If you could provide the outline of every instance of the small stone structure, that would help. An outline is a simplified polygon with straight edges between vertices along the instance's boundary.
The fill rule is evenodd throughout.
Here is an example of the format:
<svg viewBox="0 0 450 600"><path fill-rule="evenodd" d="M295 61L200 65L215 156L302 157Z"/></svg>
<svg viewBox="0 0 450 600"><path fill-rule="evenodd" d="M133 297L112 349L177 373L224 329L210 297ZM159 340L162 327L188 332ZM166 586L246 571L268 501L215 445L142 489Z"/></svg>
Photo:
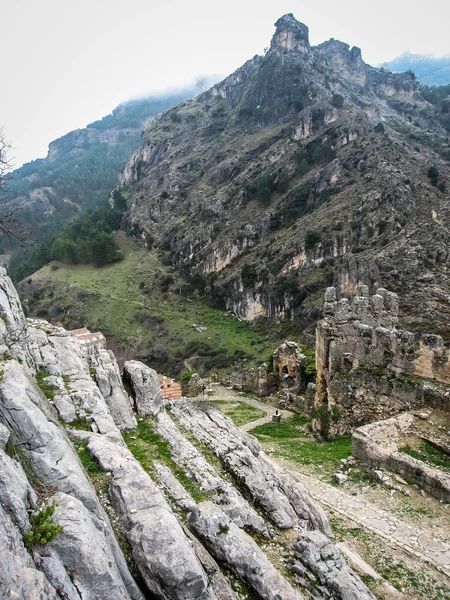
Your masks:
<svg viewBox="0 0 450 600"><path fill-rule="evenodd" d="M178 400L182 398L182 393L181 386L174 380L161 374L158 374L158 379L161 387L161 391L163 400Z"/></svg>
<svg viewBox="0 0 450 600"><path fill-rule="evenodd" d="M337 300L335 287L328 288L325 295L324 319L318 323L316 331L316 363L317 369L315 406L326 405L330 411L337 405L340 416L339 422L334 426L336 432L343 433L363 424L387 418L404 411L425 406L450 411L450 355L440 335L418 334L395 328L398 318L398 295L381 288L371 297L366 286L359 286L356 297L351 302L345 298Z"/></svg>
<svg viewBox="0 0 450 600"><path fill-rule="evenodd" d="M304 392L306 388L307 382L305 377L304 368L307 358L302 352L297 343L290 341L285 341L276 349L273 355L273 371L281 388L285 384L290 388L294 388L298 392Z"/></svg>
<svg viewBox="0 0 450 600"><path fill-rule="evenodd" d="M395 417L382 421L366 425L355 430L352 437L352 455L366 465L373 468L385 468L398 474L409 482L416 484L430 494L445 502L450 502L450 474L430 466L419 460L399 451L401 439L411 428L414 422L414 414L404 413Z"/></svg>
<svg viewBox="0 0 450 600"><path fill-rule="evenodd" d="M96 349L101 349L105 348L106 340L105 336L100 332L92 333L86 328L82 328L70 331L75 335L79 342L85 356L92 355Z"/></svg>

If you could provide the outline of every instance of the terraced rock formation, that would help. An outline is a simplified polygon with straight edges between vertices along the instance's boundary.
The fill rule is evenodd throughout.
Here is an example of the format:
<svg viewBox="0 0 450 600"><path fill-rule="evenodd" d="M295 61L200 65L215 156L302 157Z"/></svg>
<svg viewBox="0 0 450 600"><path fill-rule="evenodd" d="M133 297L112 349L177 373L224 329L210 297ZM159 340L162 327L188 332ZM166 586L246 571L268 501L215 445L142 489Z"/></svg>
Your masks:
<svg viewBox="0 0 450 600"><path fill-rule="evenodd" d="M8 597L81 600L162 598L169 600L230 600L247 597L246 588L259 599L296 600L303 598L299 564L317 581L318 597L351 598L346 590L356 586L362 599L374 597L351 570L347 570L327 539L331 531L326 514L299 483L265 456L256 440L234 426L230 420L210 406L177 401L168 412L163 407L156 372L135 360L124 364L131 396L124 389L113 353L101 349L87 360L74 334L43 321L25 319L15 290L3 268L0 272L0 596ZM260 539L289 556L281 537L289 530L297 541L292 579L282 561L275 565L257 543ZM336 565L325 578L310 565L311 540L325 544ZM300 540L312 534L307 553ZM335 578L335 567L342 574Z"/></svg>

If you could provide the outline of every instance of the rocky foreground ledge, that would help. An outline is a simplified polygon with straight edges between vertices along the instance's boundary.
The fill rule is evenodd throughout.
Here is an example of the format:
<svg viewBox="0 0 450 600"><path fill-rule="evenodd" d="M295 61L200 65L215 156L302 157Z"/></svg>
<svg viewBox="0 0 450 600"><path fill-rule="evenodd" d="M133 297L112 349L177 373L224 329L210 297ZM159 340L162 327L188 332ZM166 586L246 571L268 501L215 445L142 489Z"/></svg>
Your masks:
<svg viewBox="0 0 450 600"><path fill-rule="evenodd" d="M231 421L211 407L179 401L165 411L155 371L136 361L126 363L124 375L133 395L127 395L113 353L100 349L87 359L73 335L44 321L26 320L15 290L4 269L0 272L0 598L84 600L140 600L144 598L229 600L247 597L245 590L264 600L296 600L306 597L354 600L374 597L348 566L330 540L331 530L325 513L300 484L267 458L254 438L238 430ZM260 542L284 552L287 558L273 565ZM295 544L289 549L283 549L283 535L291 530Z"/></svg>

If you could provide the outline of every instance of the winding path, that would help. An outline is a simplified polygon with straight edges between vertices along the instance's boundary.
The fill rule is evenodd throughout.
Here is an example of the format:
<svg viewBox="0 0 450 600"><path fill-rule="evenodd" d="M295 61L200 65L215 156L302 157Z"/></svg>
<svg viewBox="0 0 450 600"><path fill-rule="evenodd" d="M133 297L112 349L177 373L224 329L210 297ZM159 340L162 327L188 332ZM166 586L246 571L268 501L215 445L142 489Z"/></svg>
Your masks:
<svg viewBox="0 0 450 600"><path fill-rule="evenodd" d="M325 507L330 509L368 530L373 532L411 554L433 565L436 569L450 577L450 544L435 538L429 532L420 530L405 523L391 514L364 500L359 497L351 496L336 487L296 471L288 469L292 476L306 488L314 499L318 501Z"/></svg>
<svg viewBox="0 0 450 600"><path fill-rule="evenodd" d="M283 467L308 490L312 497L324 506L367 530L371 531L414 556L433 566L442 573L450 577L450 543L435 539L431 533L416 528L405 523L387 511L383 510L359 497L352 496L336 487L286 466L283 461ZM216 392L214 399L235 402L240 402L261 410L265 412L266 416L240 426L242 431L250 431L260 425L270 422L274 411L274 407L248 396L241 395L236 391L220 386L215 386ZM294 415L291 411L281 410L283 421ZM448 510L450 515L450 507L441 510Z"/></svg>

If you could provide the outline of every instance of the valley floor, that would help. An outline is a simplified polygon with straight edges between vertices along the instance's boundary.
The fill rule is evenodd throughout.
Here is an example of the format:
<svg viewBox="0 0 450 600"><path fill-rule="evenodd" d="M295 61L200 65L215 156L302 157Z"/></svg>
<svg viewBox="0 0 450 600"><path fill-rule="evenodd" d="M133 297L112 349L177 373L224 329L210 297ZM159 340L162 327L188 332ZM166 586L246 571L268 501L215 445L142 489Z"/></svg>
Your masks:
<svg viewBox="0 0 450 600"><path fill-rule="evenodd" d="M409 485L404 486L410 496L394 492L375 482L368 473L358 467L351 470L348 481L339 487L331 483L331 475L339 465L339 460L351 455L351 439L346 437L329 443L317 444L309 434L306 419L289 411L282 411L282 424L270 423L274 408L269 402L216 385L213 395L206 399L229 416L241 429L255 434L265 451L293 475L326 510L331 520L335 536L341 549L379 599L404 598L419 600L441 600L450 598L450 507ZM261 414L248 414L248 407Z"/></svg>

